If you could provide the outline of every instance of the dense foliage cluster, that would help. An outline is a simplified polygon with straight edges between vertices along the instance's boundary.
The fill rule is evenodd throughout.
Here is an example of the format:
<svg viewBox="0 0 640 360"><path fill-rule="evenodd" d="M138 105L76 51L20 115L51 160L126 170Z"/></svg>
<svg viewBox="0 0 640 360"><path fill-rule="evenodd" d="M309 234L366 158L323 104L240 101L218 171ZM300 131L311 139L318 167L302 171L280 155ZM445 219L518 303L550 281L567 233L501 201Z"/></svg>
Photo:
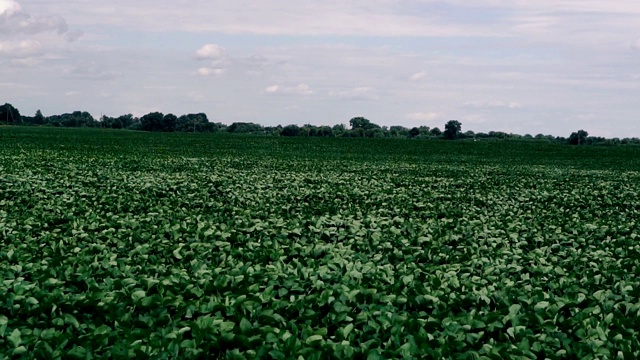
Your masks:
<svg viewBox="0 0 640 360"><path fill-rule="evenodd" d="M349 122L350 129L341 124L331 126L306 124L302 126L292 124L284 126L265 126L250 122L235 122L229 125L218 122L212 124L204 113L190 114L179 116L157 112L152 112L138 118L130 114L113 117L103 115L97 120L87 112L79 111L58 115L44 116L39 109L33 117L20 115L19 111L10 104L0 105L0 125L8 125L68 127L79 127L138 130L153 132L161 132L226 133L294 137L337 137L360 138L395 138L459 140L463 139L482 140L501 140L505 139L560 143L567 143L573 145L640 145L640 139L636 138L612 139L590 136L583 129L571 134L569 138L540 134L533 136L529 134L522 135L497 131L482 132L462 131L462 124L456 120L451 120L444 124L444 132L437 127L420 126L409 129L403 126L380 126L363 117L354 117Z"/></svg>
<svg viewBox="0 0 640 360"><path fill-rule="evenodd" d="M635 147L593 148L531 143L447 142L283 138L5 127L0 132L0 275L0 358L15 356L38 359L139 358L371 358L457 358L480 359L640 358L640 238L640 155Z"/></svg>

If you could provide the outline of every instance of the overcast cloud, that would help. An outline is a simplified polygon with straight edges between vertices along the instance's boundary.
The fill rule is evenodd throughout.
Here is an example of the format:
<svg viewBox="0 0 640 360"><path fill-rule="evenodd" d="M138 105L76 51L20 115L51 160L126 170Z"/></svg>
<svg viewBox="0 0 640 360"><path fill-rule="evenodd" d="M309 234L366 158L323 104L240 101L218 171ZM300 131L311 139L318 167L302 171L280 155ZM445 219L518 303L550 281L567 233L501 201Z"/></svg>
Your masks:
<svg viewBox="0 0 640 360"><path fill-rule="evenodd" d="M129 113L139 116L152 111L178 114L205 112L213 122L253 121L266 125L347 123L352 116L364 116L381 125L442 126L449 119L461 120L464 130L564 135L582 128L591 134L612 137L640 136L640 2L601 0L474 0L362 0L284 1L148 0L99 2L86 0L0 0L0 103L11 103L28 116L40 109L47 115L86 109L98 118L101 114L113 116Z"/></svg>

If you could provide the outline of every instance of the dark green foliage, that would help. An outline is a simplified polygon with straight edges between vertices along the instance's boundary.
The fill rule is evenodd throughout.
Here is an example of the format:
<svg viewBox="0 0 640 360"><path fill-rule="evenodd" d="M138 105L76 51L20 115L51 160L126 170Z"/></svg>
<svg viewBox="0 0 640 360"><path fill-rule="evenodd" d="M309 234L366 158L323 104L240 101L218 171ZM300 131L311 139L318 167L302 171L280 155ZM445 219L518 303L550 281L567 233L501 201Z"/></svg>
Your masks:
<svg viewBox="0 0 640 360"><path fill-rule="evenodd" d="M153 112L145 115L140 118L141 129L144 131L152 131L161 132L166 131L170 128L167 126L165 126L164 119L164 114L157 112Z"/></svg>
<svg viewBox="0 0 640 360"><path fill-rule="evenodd" d="M583 130L579 130L579 131L571 133L570 137L569 137L568 141L570 145L584 145L586 142L588 136L587 132Z"/></svg>
<svg viewBox="0 0 640 360"><path fill-rule="evenodd" d="M467 139L475 141L479 139L522 140L531 140L579 145L596 145L603 146L626 145L640 145L640 138L608 139L601 137L589 137L587 131L581 130L571 134L569 139L540 134L533 137L528 134L524 136L497 131L475 134L472 130L462 134L460 121L452 120L445 125L445 134L437 127L431 129L426 126L416 127L410 130L402 126L382 127L361 116L350 119L351 130L346 129L342 123L331 127L306 124L301 127L291 124L285 131L281 125L264 127L257 123L237 122L227 126L221 123L210 123L205 113L182 115L178 118L172 114L165 115L157 112L147 114L141 119L135 118L130 114L120 116L116 118L103 115L98 122L87 112L76 111L70 114L54 115L45 118L39 109L34 117L22 116L11 104L6 104L0 108L0 125L47 125L57 127L96 127L116 129L142 130L152 132L226 132L240 134L269 135L290 137L294 136L313 137L387 138L456 139Z"/></svg>
<svg viewBox="0 0 640 360"><path fill-rule="evenodd" d="M250 123L244 122L233 122L226 130L231 133L246 134L264 134L264 130L261 125L249 122Z"/></svg>
<svg viewBox="0 0 640 360"><path fill-rule="evenodd" d="M455 120L449 120L445 125L445 130L443 134L443 137L448 140L455 140L460 138L462 134L462 129L461 124L459 121Z"/></svg>
<svg viewBox="0 0 640 360"><path fill-rule="evenodd" d="M12 106L11 104L6 103L0 107L0 124L11 125L18 125L22 123L21 116L19 110Z"/></svg>
<svg viewBox="0 0 640 360"><path fill-rule="evenodd" d="M301 132L300 128L296 125L292 124L293 125L288 125L284 127L280 133L280 135L288 137L296 136L300 136L300 132Z"/></svg>
<svg viewBox="0 0 640 360"><path fill-rule="evenodd" d="M99 125L95 120L91 114L85 111L75 111L72 113L66 113L59 115L54 115L47 117L47 124L57 127L95 127Z"/></svg>

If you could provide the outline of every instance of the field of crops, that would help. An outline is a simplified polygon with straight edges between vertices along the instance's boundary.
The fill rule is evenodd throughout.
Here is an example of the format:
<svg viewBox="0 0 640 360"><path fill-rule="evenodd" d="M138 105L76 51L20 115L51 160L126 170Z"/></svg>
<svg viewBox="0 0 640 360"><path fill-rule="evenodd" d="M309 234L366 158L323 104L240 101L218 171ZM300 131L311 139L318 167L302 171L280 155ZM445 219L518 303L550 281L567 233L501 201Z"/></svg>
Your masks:
<svg viewBox="0 0 640 360"><path fill-rule="evenodd" d="M0 139L0 358L66 359L151 358L383 359L392 358L497 359L638 359L640 353L640 148L573 147L531 142L480 142L252 137L2 127Z"/></svg>

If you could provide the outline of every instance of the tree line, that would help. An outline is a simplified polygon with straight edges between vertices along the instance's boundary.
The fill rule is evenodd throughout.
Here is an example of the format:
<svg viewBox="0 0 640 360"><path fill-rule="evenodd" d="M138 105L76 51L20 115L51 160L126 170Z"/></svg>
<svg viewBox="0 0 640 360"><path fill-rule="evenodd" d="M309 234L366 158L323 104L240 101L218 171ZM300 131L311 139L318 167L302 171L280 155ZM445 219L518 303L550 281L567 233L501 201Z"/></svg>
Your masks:
<svg viewBox="0 0 640 360"><path fill-rule="evenodd" d="M629 144L640 145L640 138L611 139L590 136L583 130L574 132L567 138L541 134L533 135L528 134L522 135L497 131L482 132L462 131L462 124L456 120L449 120L443 128L423 126L409 128L402 126L380 126L363 117L354 117L349 122L349 128L342 124L331 126L318 126L307 124L300 126L294 124L283 126L265 126L250 122L235 122L229 125L210 122L205 113L186 114L179 116L157 112L151 112L139 118L129 114L116 117L104 116L96 119L87 111L77 111L58 115L44 116L39 109L34 116L21 115L18 109L7 103L0 107L0 125L46 126L59 127L84 127L114 129L123 129L156 132L180 132L213 133L219 132L292 137L334 137L434 139L456 140L469 139L477 140L488 139L511 139L534 140L577 145L622 145Z"/></svg>

